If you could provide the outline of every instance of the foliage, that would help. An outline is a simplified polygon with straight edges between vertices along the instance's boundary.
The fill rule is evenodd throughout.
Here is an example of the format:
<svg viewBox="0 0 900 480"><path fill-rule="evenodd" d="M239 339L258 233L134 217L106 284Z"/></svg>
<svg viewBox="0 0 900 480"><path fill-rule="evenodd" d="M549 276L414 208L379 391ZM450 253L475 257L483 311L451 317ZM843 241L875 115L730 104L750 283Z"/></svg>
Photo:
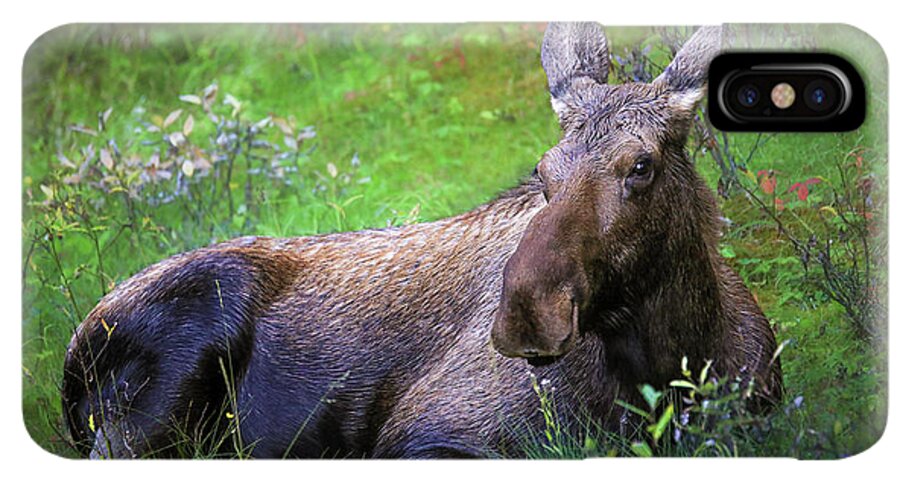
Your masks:
<svg viewBox="0 0 900 480"><path fill-rule="evenodd" d="M760 407L753 405L754 382L740 379L716 378L710 374L712 362L707 361L696 376L688 367L688 358L682 360L682 377L672 380L663 391L645 383L639 389L644 405L635 405L622 401L616 403L626 411L623 417L625 431L611 432L588 418L582 418L580 423L562 425L560 408L553 400L554 388L545 382L532 381L545 427L542 432L527 432L516 437L517 447L523 450L528 458L586 458L599 456L646 457L730 457L785 456L799 458L835 458L847 455L846 445L848 432L842 420L834 420L827 429L821 429L823 413L810 406L807 398L802 395L793 396L766 412L756 412ZM853 445L854 450L868 445Z"/></svg>

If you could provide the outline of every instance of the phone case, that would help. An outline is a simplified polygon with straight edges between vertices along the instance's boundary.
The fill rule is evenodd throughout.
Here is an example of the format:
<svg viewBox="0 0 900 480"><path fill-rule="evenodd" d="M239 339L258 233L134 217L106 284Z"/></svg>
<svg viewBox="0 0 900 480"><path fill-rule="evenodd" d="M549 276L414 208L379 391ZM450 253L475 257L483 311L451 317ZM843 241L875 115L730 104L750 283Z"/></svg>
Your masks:
<svg viewBox="0 0 900 480"><path fill-rule="evenodd" d="M878 440L886 424L887 66L881 47L863 32L844 25L759 25L616 27L592 23L496 24L435 25L67 25L39 37L26 55L23 79L23 417L34 442L56 455L93 458L460 458L579 458L599 456L755 456L839 459L863 451ZM844 133L735 133L718 131L707 118L707 67L723 51L808 51L837 53L852 62L866 81L866 119L860 130Z"/></svg>

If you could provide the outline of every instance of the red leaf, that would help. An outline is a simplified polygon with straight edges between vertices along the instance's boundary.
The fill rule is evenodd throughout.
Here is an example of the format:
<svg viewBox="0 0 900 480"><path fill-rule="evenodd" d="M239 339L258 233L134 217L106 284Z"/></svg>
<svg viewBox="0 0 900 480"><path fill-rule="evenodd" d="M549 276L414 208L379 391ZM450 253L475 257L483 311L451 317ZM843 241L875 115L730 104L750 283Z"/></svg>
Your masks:
<svg viewBox="0 0 900 480"><path fill-rule="evenodd" d="M783 211L785 207L784 208L784 203L782 199L775 198L775 206L777 211Z"/></svg>
<svg viewBox="0 0 900 480"><path fill-rule="evenodd" d="M797 192L797 195L800 200L803 201L807 200L809 193L808 187L806 185L800 184L799 188Z"/></svg>
<svg viewBox="0 0 900 480"><path fill-rule="evenodd" d="M822 179L817 177L813 177L808 179L803 183L808 186L821 183Z"/></svg>
<svg viewBox="0 0 900 480"><path fill-rule="evenodd" d="M857 183L857 189L866 195L869 195L871 192L874 184L872 178L861 178Z"/></svg>
<svg viewBox="0 0 900 480"><path fill-rule="evenodd" d="M761 181L760 186L763 192L767 194L774 194L777 184L776 179L773 174L770 178L768 175L764 175Z"/></svg>
<svg viewBox="0 0 900 480"><path fill-rule="evenodd" d="M790 193L797 189L799 187L803 185L803 184L799 183L795 183L789 188L787 192Z"/></svg>

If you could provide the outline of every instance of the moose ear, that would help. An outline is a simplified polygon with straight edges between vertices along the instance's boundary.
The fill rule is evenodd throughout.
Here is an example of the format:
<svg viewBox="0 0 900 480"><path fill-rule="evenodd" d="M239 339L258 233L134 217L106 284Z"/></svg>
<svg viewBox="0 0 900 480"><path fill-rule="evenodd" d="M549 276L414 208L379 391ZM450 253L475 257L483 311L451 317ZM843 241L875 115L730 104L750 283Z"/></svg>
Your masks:
<svg viewBox="0 0 900 480"><path fill-rule="evenodd" d="M609 70L608 44L604 33L600 26L595 23L550 23L546 29L541 50L541 62L547 76L552 105L561 121L569 107L567 98L575 87L576 80L582 78L600 84L606 83Z"/></svg>
<svg viewBox="0 0 900 480"><path fill-rule="evenodd" d="M670 93L670 106L688 112L692 112L706 93L709 64L722 48L722 28L718 26L706 26L697 30L678 52L675 57L660 76L654 80L654 84L660 85L663 90Z"/></svg>

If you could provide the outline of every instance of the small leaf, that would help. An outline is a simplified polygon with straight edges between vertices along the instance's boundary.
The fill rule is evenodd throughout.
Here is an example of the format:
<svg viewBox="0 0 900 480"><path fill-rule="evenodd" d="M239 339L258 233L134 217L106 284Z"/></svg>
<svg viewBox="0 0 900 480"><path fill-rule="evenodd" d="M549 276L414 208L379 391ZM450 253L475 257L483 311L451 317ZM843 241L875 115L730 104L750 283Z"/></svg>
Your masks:
<svg viewBox="0 0 900 480"><path fill-rule="evenodd" d="M705 365L703 369L701 371L699 380L701 385L705 383L707 379L709 371L713 362L711 360L707 360Z"/></svg>
<svg viewBox="0 0 900 480"><path fill-rule="evenodd" d="M47 200L53 200L54 196L54 191L51 187L41 184L40 187L41 191L44 193L47 198Z"/></svg>
<svg viewBox="0 0 900 480"><path fill-rule="evenodd" d="M407 216L407 218L403 223L407 225L415 223L418 219L420 211L420 203L417 203L410 211Z"/></svg>
<svg viewBox="0 0 900 480"><path fill-rule="evenodd" d="M57 157L60 163L65 167L76 169L77 167L74 163L69 160L63 153L59 152L57 155Z"/></svg>
<svg viewBox="0 0 900 480"><path fill-rule="evenodd" d="M188 95L183 95L179 96L179 100L189 103L199 105L203 104L202 103L202 101L200 97L196 95L190 94L186 94Z"/></svg>
<svg viewBox="0 0 900 480"><path fill-rule="evenodd" d="M167 128L173 124L179 118L183 111L182 109L177 109L168 114L168 115L163 122L162 128Z"/></svg>
<svg viewBox="0 0 900 480"><path fill-rule="evenodd" d="M278 126L285 135L293 136L294 132L292 126L283 118L277 117L273 119L274 123Z"/></svg>
<svg viewBox="0 0 900 480"><path fill-rule="evenodd" d="M82 179L81 175L77 174L73 174L67 176L63 178L63 183L70 185L78 184L80 183Z"/></svg>
<svg viewBox="0 0 900 480"><path fill-rule="evenodd" d="M208 170L212 168L212 165L207 159L203 158L197 158L194 162L195 169L204 170Z"/></svg>
<svg viewBox="0 0 900 480"><path fill-rule="evenodd" d="M257 130L261 130L268 127L272 124L272 118L271 116L267 116L257 122L253 125Z"/></svg>
<svg viewBox="0 0 900 480"><path fill-rule="evenodd" d="M226 94L225 100L223 102L227 105L231 105L232 109L231 116L235 118L241 110L242 103L236 98L230 94Z"/></svg>
<svg viewBox="0 0 900 480"><path fill-rule="evenodd" d="M650 411L654 411L658 403L658 400L662 397L662 393L658 391L648 384L643 384L640 388L641 393L643 396L648 406Z"/></svg>
<svg viewBox="0 0 900 480"><path fill-rule="evenodd" d="M777 181L774 175L770 176L766 174L761 177L760 186L763 192L770 195L774 193L777 185Z"/></svg>
<svg viewBox="0 0 900 480"><path fill-rule="evenodd" d="M184 145L187 141L183 133L181 132L174 132L168 136L169 141L172 146L177 147Z"/></svg>
<svg viewBox="0 0 900 480"><path fill-rule="evenodd" d="M91 128L78 124L68 126L68 130L72 131L85 134L92 136L97 136L97 132Z"/></svg>
<svg viewBox="0 0 900 480"><path fill-rule="evenodd" d="M213 102L217 96L218 88L217 84L213 83L205 88L203 92L203 100L204 108L208 108Z"/></svg>
<svg viewBox="0 0 900 480"><path fill-rule="evenodd" d="M770 365L771 367L781 354L786 346L790 343L790 340L785 340L780 343L769 362L769 367Z"/></svg>
<svg viewBox="0 0 900 480"><path fill-rule="evenodd" d="M106 126L109 118L114 108L110 107L108 109L98 115L99 119L98 124L98 131L102 131L106 130Z"/></svg>
<svg viewBox="0 0 900 480"><path fill-rule="evenodd" d="M183 125L182 132L186 138L193 131L194 125L194 117L189 114Z"/></svg>
<svg viewBox="0 0 900 480"><path fill-rule="evenodd" d="M680 388L684 388L692 390L696 390L698 388L694 384L689 381L685 380L673 380L668 384L672 387Z"/></svg>
<svg viewBox="0 0 900 480"><path fill-rule="evenodd" d="M806 201L809 195L809 191L807 186L805 184L801 184L797 190L797 194L798 198L802 201Z"/></svg>
<svg viewBox="0 0 900 480"><path fill-rule="evenodd" d="M93 413L91 413L88 418L88 425L91 432L96 432L96 427L95 425Z"/></svg>
<svg viewBox="0 0 900 480"><path fill-rule="evenodd" d="M182 164L181 168L183 173L188 177L192 177L194 172L194 163L190 160L185 160Z"/></svg>
<svg viewBox="0 0 900 480"><path fill-rule="evenodd" d="M646 419L650 417L649 411L647 412L626 402L617 399L615 402L616 404L629 411L636 414L641 417Z"/></svg>
<svg viewBox="0 0 900 480"><path fill-rule="evenodd" d="M829 213L833 216L838 216L837 212L833 207L829 206L824 206L819 209L820 212L825 212Z"/></svg>
<svg viewBox="0 0 900 480"><path fill-rule="evenodd" d="M102 148L100 151L100 161L108 170L112 170L114 167L114 162L113 158L111 154L107 148Z"/></svg>
<svg viewBox="0 0 900 480"><path fill-rule="evenodd" d="M327 165L327 169L328 173L332 178L336 178L338 174L338 170L336 166L332 163L330 161Z"/></svg>
<svg viewBox="0 0 900 480"><path fill-rule="evenodd" d="M654 440L657 441L661 438L665 431L674 414L674 406L671 404L669 404L660 418L658 422L650 427L650 432Z"/></svg>
<svg viewBox="0 0 900 480"><path fill-rule="evenodd" d="M316 132L312 126L306 126L302 131L298 133L297 138L296 136L298 142L304 141L308 139L316 138Z"/></svg>
<svg viewBox="0 0 900 480"><path fill-rule="evenodd" d="M813 177L808 179L803 183L808 186L818 184L822 182L822 179L819 177Z"/></svg>
<svg viewBox="0 0 900 480"><path fill-rule="evenodd" d="M647 458L654 456L651 449L647 444L643 442L636 442L631 444L631 448L633 453L635 453L638 457Z"/></svg>
<svg viewBox="0 0 900 480"><path fill-rule="evenodd" d="M117 326L117 322L116 322L110 327L105 320L106 319L101 318L101 322L102 326L106 332L107 334L107 340L109 340L113 332Z"/></svg>

